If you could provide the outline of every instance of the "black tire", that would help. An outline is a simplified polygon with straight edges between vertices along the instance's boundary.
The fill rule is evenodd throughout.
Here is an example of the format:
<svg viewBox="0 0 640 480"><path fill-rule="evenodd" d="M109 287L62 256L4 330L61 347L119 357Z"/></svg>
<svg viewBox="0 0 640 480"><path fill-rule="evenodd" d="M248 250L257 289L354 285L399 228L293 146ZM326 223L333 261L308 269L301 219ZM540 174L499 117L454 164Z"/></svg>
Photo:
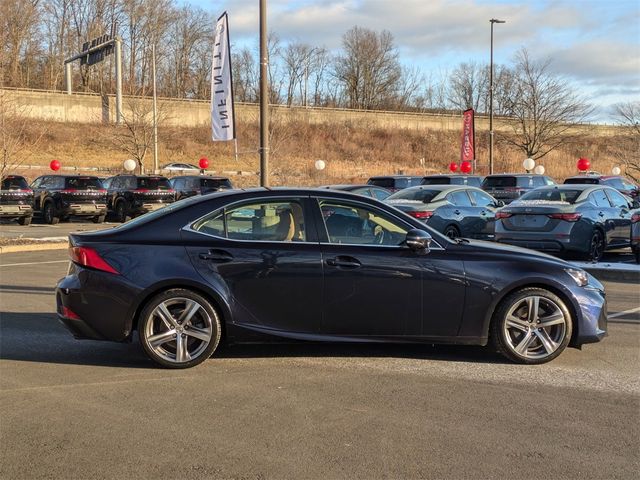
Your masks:
<svg viewBox="0 0 640 480"><path fill-rule="evenodd" d="M458 228L454 225L450 225L445 228L444 232L444 235L451 239L459 238L460 236L460 232Z"/></svg>
<svg viewBox="0 0 640 480"><path fill-rule="evenodd" d="M54 225L59 223L61 217L55 216L55 211L53 203L50 201L44 204L43 213L44 221L48 224Z"/></svg>
<svg viewBox="0 0 640 480"><path fill-rule="evenodd" d="M635 259L636 263L640 264L640 246L636 245L635 245L633 246L632 247L632 251L635 257Z"/></svg>
<svg viewBox="0 0 640 480"><path fill-rule="evenodd" d="M17 222L21 225L27 226L31 224L33 216L25 216L24 217L20 217Z"/></svg>
<svg viewBox="0 0 640 480"><path fill-rule="evenodd" d="M189 368L199 364L211 356L218 346L221 336L222 329L219 315L213 305L203 296L190 290L177 288L165 291L153 297L146 305L140 314L138 322L138 332L141 346L151 360L165 368L178 369ZM182 315L194 305L199 306L187 320L180 321ZM170 323L162 319L161 308L167 310L172 316ZM179 340L188 355L180 358L178 344ZM206 342L203 337L209 338Z"/></svg>
<svg viewBox="0 0 640 480"><path fill-rule="evenodd" d="M569 310L563 300L552 292L544 289L530 287L516 291L506 296L497 307L492 318L490 329L490 341L493 347L506 358L514 362L524 364L541 364L551 361L562 353L569 343L573 332L573 319ZM539 313L536 315L528 315L531 310ZM530 308L537 303L532 300L537 298L538 307Z"/></svg>
<svg viewBox="0 0 640 480"><path fill-rule="evenodd" d="M606 242L603 235L600 230L594 230L591 237L589 244L589 249L585 256L585 260L596 263L601 259L603 255L606 248Z"/></svg>
<svg viewBox="0 0 640 480"><path fill-rule="evenodd" d="M103 215L99 215L92 218L93 223L104 223L106 216L104 213Z"/></svg>
<svg viewBox="0 0 640 480"><path fill-rule="evenodd" d="M127 210L126 205L124 200L122 200L118 202L117 201L114 213L116 221L121 223L125 223L128 219Z"/></svg>

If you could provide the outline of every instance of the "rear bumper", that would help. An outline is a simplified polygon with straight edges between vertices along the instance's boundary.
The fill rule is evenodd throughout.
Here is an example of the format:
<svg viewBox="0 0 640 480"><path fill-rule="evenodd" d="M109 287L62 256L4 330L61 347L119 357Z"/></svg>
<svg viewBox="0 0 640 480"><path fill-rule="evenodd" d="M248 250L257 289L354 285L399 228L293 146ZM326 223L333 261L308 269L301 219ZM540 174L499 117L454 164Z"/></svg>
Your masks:
<svg viewBox="0 0 640 480"><path fill-rule="evenodd" d="M556 231L546 232L532 232L528 231L522 232L507 230L501 228L496 230L495 241L520 247L551 253L560 253L568 251L581 252L587 252L589 246L586 240L577 238L580 235L572 235L569 233L561 233Z"/></svg>
<svg viewBox="0 0 640 480"><path fill-rule="evenodd" d="M65 206L60 210L59 214L62 216L95 216L106 215L107 211L106 204L70 204Z"/></svg>
<svg viewBox="0 0 640 480"><path fill-rule="evenodd" d="M173 202L161 202L163 203L157 202L158 203L152 202L146 202L141 204L132 205L129 211L130 214L135 215L140 215L161 209Z"/></svg>
<svg viewBox="0 0 640 480"><path fill-rule="evenodd" d="M21 205L17 204L11 205L3 204L5 205L0 205L0 217L12 217L33 216L33 209L31 205Z"/></svg>

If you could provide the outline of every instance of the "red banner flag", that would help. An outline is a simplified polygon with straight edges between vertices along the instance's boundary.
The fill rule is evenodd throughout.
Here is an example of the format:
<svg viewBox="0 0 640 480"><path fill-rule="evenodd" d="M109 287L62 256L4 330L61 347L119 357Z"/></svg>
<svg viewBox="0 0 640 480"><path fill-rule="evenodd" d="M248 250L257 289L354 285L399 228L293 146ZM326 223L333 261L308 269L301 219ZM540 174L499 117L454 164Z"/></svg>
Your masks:
<svg viewBox="0 0 640 480"><path fill-rule="evenodd" d="M474 109L468 109L463 112L463 125L461 141L461 162L471 162L473 165L475 161L475 139L474 116Z"/></svg>

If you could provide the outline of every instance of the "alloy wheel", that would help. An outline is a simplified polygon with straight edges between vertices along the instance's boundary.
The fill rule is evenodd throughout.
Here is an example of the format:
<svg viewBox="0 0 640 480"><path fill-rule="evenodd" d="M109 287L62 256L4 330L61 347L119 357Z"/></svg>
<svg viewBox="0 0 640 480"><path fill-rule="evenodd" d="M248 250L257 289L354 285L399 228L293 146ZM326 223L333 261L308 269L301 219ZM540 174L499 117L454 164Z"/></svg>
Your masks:
<svg viewBox="0 0 640 480"><path fill-rule="evenodd" d="M512 304L507 312L503 327L503 334L508 347L517 355L526 359L537 360L542 360L554 354L563 345L567 332L567 319L564 312L556 302L543 296L532 295L520 299Z"/></svg>
<svg viewBox="0 0 640 480"><path fill-rule="evenodd" d="M589 254L589 260L594 262L598 262L602 257L604 253L604 248L605 248L603 236L600 232L596 231L593 235L591 240Z"/></svg>
<svg viewBox="0 0 640 480"><path fill-rule="evenodd" d="M206 351L214 336L214 322L210 314L204 306L194 299L183 297L173 297L159 303L149 314L142 333L143 340L154 355L170 364L179 365L195 361Z"/></svg>

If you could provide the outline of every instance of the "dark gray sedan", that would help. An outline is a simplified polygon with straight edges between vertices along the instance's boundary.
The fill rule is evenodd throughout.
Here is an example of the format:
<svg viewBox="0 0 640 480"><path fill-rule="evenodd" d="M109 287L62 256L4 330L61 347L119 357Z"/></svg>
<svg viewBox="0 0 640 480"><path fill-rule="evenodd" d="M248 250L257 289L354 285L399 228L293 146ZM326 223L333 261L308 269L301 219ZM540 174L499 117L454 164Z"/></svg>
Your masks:
<svg viewBox="0 0 640 480"><path fill-rule="evenodd" d="M390 196L392 192L386 188L378 187L374 185L343 184L336 185L326 185L319 188L324 188L349 192L374 198L381 201L384 200Z"/></svg>
<svg viewBox="0 0 640 480"><path fill-rule="evenodd" d="M495 210L504 204L496 200L485 192L478 188L459 185L425 185L402 190L387 198L385 202L401 210L415 218L425 221L429 226L451 238L464 237L488 240L492 240L494 236Z"/></svg>
<svg viewBox="0 0 640 480"><path fill-rule="evenodd" d="M568 253L576 253L590 261L598 261L606 249L630 247L632 210L634 206L633 202L613 188L597 185L558 185L539 188L523 195L520 199L501 209L496 213L495 237L496 241L557 254Z"/></svg>

